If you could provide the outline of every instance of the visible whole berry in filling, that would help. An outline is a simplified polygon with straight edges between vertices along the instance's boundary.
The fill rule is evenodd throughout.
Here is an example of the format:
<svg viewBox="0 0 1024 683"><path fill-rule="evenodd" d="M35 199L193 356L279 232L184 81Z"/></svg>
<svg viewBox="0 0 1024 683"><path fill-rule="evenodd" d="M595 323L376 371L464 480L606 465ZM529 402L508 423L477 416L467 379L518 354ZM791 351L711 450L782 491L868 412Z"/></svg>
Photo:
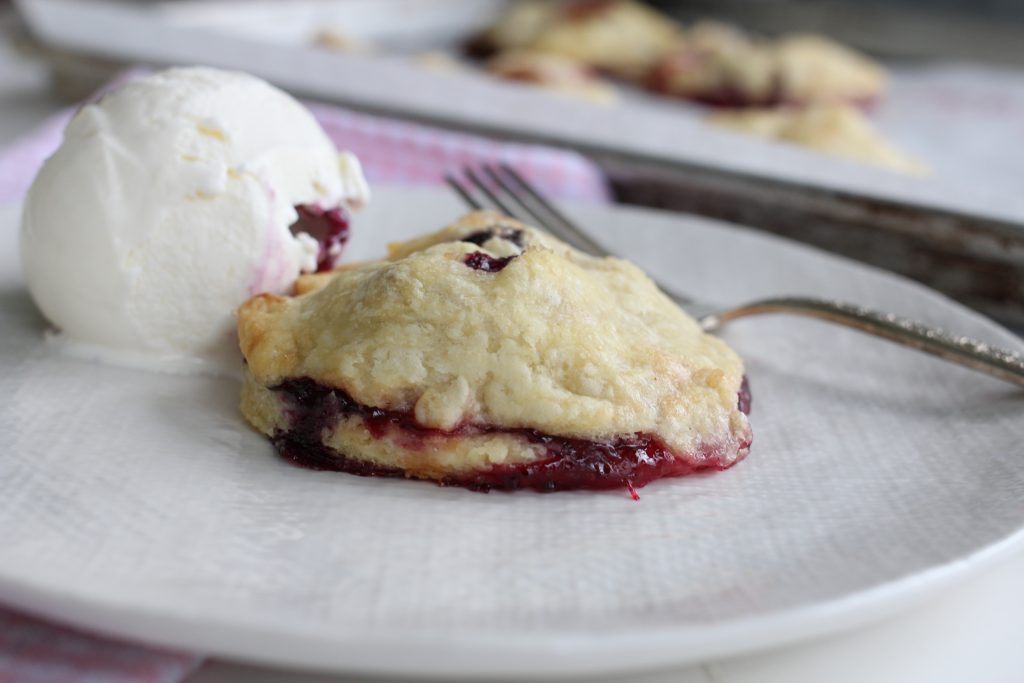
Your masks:
<svg viewBox="0 0 1024 683"><path fill-rule="evenodd" d="M307 233L319 243L317 262L317 272L330 271L336 263L349 236L350 225L347 213L342 207L326 208L315 205L306 204L295 206L299 218L291 226L292 234Z"/></svg>
<svg viewBox="0 0 1024 683"><path fill-rule="evenodd" d="M606 439L590 440L557 436L526 428L512 428L467 424L448 431L421 426L411 412L386 410L359 403L342 390L326 386L308 378L286 380L272 389L284 399L290 425L273 436L272 441L282 457L298 465L318 470L342 471L363 476L403 477L405 473L400 469L375 465L348 456L324 444L324 437L342 418L359 417L372 438L381 439L391 435L399 435L404 448L413 448L430 440L454 438L483 434L506 434L520 438L542 449L545 455L533 462L496 466L451 476L438 482L442 485L458 485L477 491L527 489L540 491L641 487L658 478L691 474L700 471L725 469L733 464L718 444L700 444L695 453L677 454L656 435L640 432ZM750 392L745 378L738 396L738 408L746 413L750 407Z"/></svg>

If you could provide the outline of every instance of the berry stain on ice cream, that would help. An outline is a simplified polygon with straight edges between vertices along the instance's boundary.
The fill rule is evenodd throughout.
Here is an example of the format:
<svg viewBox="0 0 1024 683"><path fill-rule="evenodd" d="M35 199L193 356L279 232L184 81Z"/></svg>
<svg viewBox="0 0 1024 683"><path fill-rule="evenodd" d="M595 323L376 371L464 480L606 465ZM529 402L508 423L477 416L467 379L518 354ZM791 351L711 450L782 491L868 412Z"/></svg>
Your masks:
<svg viewBox="0 0 1024 683"><path fill-rule="evenodd" d="M21 255L32 298L65 339L100 350L107 359L134 357L237 360L233 310L254 292L286 292L300 273L333 267L348 231L348 210L367 203L369 192L357 158L338 151L309 112L291 96L256 78L240 73L198 67L169 69L135 81L85 107L70 121L59 149L43 166L29 192L23 213Z"/></svg>

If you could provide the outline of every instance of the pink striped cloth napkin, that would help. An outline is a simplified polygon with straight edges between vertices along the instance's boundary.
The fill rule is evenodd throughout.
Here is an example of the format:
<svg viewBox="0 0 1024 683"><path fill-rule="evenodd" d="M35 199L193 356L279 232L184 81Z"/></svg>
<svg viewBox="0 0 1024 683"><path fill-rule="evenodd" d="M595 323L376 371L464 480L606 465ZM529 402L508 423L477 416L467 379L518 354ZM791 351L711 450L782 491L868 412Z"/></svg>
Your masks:
<svg viewBox="0 0 1024 683"><path fill-rule="evenodd" d="M610 197L604 174L592 163L575 153L545 147L505 142L360 113L324 104L308 105L336 145L355 153L361 160L370 184L435 185L443 183L444 174L471 162L507 162L542 187L553 198L604 203ZM52 624L0 607L0 683L176 683L183 680L201 664L201 655L166 651L107 639ZM44 122L36 132L0 152L0 203L18 201L24 194L41 164L60 144L61 132L73 113L69 109Z"/></svg>
<svg viewBox="0 0 1024 683"><path fill-rule="evenodd" d="M554 198L590 202L607 202L610 195L604 175L596 165L576 153L542 146L506 142L360 113L330 105L307 103L336 146L358 155L370 183L409 185L436 185L444 182L444 174L472 162L505 161L545 189L546 194ZM0 202L16 201L23 196L42 163L59 145L62 131L73 112L69 110L48 119L32 134L0 152Z"/></svg>

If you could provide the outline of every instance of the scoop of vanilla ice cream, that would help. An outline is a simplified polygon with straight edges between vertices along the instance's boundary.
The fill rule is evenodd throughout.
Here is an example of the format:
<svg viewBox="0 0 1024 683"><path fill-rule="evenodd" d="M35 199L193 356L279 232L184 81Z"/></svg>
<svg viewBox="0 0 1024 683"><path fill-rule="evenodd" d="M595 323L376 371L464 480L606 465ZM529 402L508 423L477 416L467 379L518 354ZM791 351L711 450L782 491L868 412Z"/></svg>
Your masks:
<svg viewBox="0 0 1024 683"><path fill-rule="evenodd" d="M295 205L358 206L369 198L358 160L350 154L340 155L309 112L290 96L255 77L207 68L175 68L138 80L82 108L67 126L60 149L44 164L29 192L22 217L22 259L31 295L46 317L71 339L103 347L168 356L211 356L235 349L234 309L247 298L259 292L283 292L301 272L316 269L319 244L314 237L289 231L297 216Z"/></svg>

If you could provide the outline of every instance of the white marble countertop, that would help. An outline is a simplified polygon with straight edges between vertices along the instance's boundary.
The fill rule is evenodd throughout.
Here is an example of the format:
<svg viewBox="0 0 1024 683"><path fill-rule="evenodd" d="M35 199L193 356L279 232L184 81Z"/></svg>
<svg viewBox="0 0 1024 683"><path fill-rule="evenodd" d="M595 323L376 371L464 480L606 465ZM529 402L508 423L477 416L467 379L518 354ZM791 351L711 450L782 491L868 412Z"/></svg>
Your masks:
<svg viewBox="0 0 1024 683"><path fill-rule="evenodd" d="M849 634L776 651L679 670L630 676L629 680L636 683L792 683L828 681L832 683L899 682L957 683L968 680L989 683L1020 683L1024 675L1024 556L1018 556L976 577L915 611ZM11 21L0 4L0 150L62 106L48 91L45 69L16 54L9 40ZM301 674L212 660L188 680L193 683L257 683L287 680L296 683L321 683L366 680L362 677Z"/></svg>

